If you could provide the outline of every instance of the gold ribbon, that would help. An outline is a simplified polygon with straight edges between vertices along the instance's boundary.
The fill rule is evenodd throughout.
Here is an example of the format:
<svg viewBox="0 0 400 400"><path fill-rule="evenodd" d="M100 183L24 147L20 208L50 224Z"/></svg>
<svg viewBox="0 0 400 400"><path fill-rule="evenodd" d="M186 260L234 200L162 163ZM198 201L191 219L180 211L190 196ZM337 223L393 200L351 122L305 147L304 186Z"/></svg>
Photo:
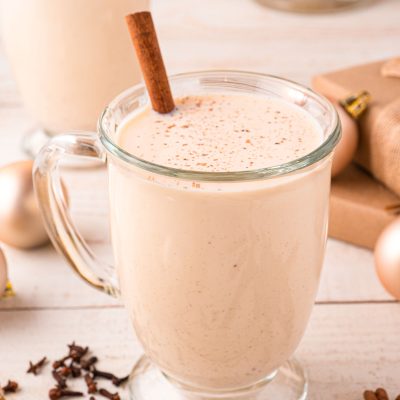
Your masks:
<svg viewBox="0 0 400 400"><path fill-rule="evenodd" d="M365 90L358 93L350 95L344 99L340 100L339 103L347 112L353 119L358 119L365 111L371 99L370 93Z"/></svg>

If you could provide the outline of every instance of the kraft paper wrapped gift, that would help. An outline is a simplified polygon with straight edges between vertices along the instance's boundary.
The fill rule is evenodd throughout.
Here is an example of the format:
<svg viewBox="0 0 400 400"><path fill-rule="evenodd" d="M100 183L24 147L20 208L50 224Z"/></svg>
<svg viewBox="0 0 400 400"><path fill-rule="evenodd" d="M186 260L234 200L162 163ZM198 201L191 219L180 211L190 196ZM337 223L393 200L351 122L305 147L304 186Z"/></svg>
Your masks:
<svg viewBox="0 0 400 400"><path fill-rule="evenodd" d="M313 80L313 88L329 98L337 100L345 98L350 94L365 90L370 92L372 99L366 111L359 120L360 139L358 149L355 156L355 162L371 173L376 179L380 181L392 191L400 196L400 59L392 59L354 67L317 76Z"/></svg>
<svg viewBox="0 0 400 400"><path fill-rule="evenodd" d="M396 62L385 60L316 76L313 80L313 88L317 91L331 99L338 100L345 98L349 95L365 90L371 93L372 99L366 111L359 120L360 140L353 164L344 171L332 181L332 189L330 203L330 218L329 235L354 244L373 249L377 239L384 228L400 214L395 214L394 205L400 205L400 76L395 76L399 66L398 59ZM389 72L390 78L385 71L385 67Z"/></svg>
<svg viewBox="0 0 400 400"><path fill-rule="evenodd" d="M352 163L346 170L332 180L332 185L330 201L330 209L329 236L361 246L373 249L376 241L383 229L398 216L394 211L393 206L400 205L400 198L390 191L364 171Z"/></svg>

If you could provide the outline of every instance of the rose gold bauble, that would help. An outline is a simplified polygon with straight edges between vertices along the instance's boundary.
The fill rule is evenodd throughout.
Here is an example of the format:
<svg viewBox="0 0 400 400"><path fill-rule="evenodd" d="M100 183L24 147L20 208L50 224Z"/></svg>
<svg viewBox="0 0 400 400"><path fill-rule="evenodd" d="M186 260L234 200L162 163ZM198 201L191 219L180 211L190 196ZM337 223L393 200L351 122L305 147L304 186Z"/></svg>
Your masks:
<svg viewBox="0 0 400 400"><path fill-rule="evenodd" d="M45 244L49 240L43 224L41 214L38 206L33 187L32 172L33 161L22 161L10 164L0 169L0 241L15 247L25 249L36 247Z"/></svg>
<svg viewBox="0 0 400 400"><path fill-rule="evenodd" d="M380 236L375 247L375 265L378 276L382 284L389 293L397 299L400 300L400 218L397 219L387 226Z"/></svg>
<svg viewBox="0 0 400 400"><path fill-rule="evenodd" d="M355 120L338 104L334 102L334 105L338 113L341 122L342 128L342 135L340 140L335 149L333 159L331 176L334 177L344 170L346 166L348 166L352 160L356 151L358 144L358 128Z"/></svg>
<svg viewBox="0 0 400 400"><path fill-rule="evenodd" d="M0 298L1 298L5 291L8 279L7 268L7 264L6 259L2 250L0 248Z"/></svg>

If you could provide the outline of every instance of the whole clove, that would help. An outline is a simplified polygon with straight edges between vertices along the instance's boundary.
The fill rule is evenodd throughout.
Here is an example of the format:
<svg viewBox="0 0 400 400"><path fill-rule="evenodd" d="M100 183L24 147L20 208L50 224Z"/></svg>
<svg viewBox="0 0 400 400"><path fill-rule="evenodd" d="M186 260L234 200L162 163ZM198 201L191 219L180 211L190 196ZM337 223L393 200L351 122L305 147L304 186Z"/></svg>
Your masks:
<svg viewBox="0 0 400 400"><path fill-rule="evenodd" d="M126 376L121 378L117 378L117 377L112 378L112 383L116 386L118 387L124 384L128 381L129 377L129 375Z"/></svg>
<svg viewBox="0 0 400 400"><path fill-rule="evenodd" d="M8 382L6 386L2 387L2 389L5 394L8 393L13 393L17 392L18 388L18 383L14 381L8 380Z"/></svg>
<svg viewBox="0 0 400 400"><path fill-rule="evenodd" d="M55 379L57 383L57 387L61 389L65 389L67 386L66 379L59 374L58 371L54 370L53 369L52 374L53 378Z"/></svg>
<svg viewBox="0 0 400 400"><path fill-rule="evenodd" d="M100 389L99 392L100 395L108 399L113 400L121 400L119 394L117 392L113 394L105 389Z"/></svg>
<svg viewBox="0 0 400 400"><path fill-rule="evenodd" d="M381 388L377 388L375 392L375 394L378 400L389 400L388 394L387 393L385 389Z"/></svg>
<svg viewBox="0 0 400 400"><path fill-rule="evenodd" d="M119 386L123 384L128 380L129 376L128 374L127 376L120 378L116 377L114 374L96 369L94 367L92 371L94 378L103 378L112 381L113 384L118 387Z"/></svg>
<svg viewBox="0 0 400 400"><path fill-rule="evenodd" d="M95 379L96 378L103 378L108 380L119 379L113 374L108 372L97 370L99 369L94 368L92 372Z"/></svg>
<svg viewBox="0 0 400 400"><path fill-rule="evenodd" d="M82 359L80 363L82 369L87 370L87 371L91 370L95 363L97 363L98 359L98 358L94 356L87 359Z"/></svg>
<svg viewBox="0 0 400 400"><path fill-rule="evenodd" d="M76 350L82 352L84 349L84 347L76 344L74 340L72 343L67 345L68 349L69 347L70 353L72 350Z"/></svg>
<svg viewBox="0 0 400 400"><path fill-rule="evenodd" d="M69 350L68 354L52 363L53 369L51 372L53 377L57 385L50 390L48 395L51 400L57 400L66 397L84 397L83 392L68 390L68 380L72 378L77 378L83 375L87 388L87 392L90 396L90 400L95 400L95 396L91 395L96 393L110 400L120 400L120 396L118 392L112 393L103 388L99 390L96 378L102 378L111 381L113 385L118 387L124 384L129 379L129 375L120 378L109 372L96 369L96 364L99 359L95 356L89 356L89 347L83 347L74 342L68 345ZM36 363L29 362L28 373L38 374L47 361L47 357L44 357ZM0 400L4 400L2 393L9 393L17 390L18 386L15 382L10 381L4 388L0 388Z"/></svg>
<svg viewBox="0 0 400 400"><path fill-rule="evenodd" d="M375 391L367 390L364 391L363 396L364 400L389 400L389 397L387 391L383 388L377 388ZM394 399L396 400L400 400L400 394Z"/></svg>
<svg viewBox="0 0 400 400"><path fill-rule="evenodd" d="M65 366L65 361L66 361L72 357L69 355L66 356L59 360L54 361L52 367L53 365L53 369L57 369Z"/></svg>
<svg viewBox="0 0 400 400"><path fill-rule="evenodd" d="M377 400L377 398L374 392L370 390L365 390L363 394L364 400Z"/></svg>
<svg viewBox="0 0 400 400"><path fill-rule="evenodd" d="M71 374L73 378L77 378L77 377L81 376L81 367L74 364L73 360L72 360L69 366L70 370L71 370Z"/></svg>
<svg viewBox="0 0 400 400"><path fill-rule="evenodd" d="M64 397L83 397L83 393L82 392L72 391L64 389L56 388L52 388L54 389L50 389L49 394L49 398L52 400L56 400L60 399Z"/></svg>
<svg viewBox="0 0 400 400"><path fill-rule="evenodd" d="M66 366L62 367L58 370L58 372L62 377L67 378L72 374L72 371L70 367Z"/></svg>
<svg viewBox="0 0 400 400"><path fill-rule="evenodd" d="M79 362L81 358L85 355L86 355L89 350L89 348L87 347L83 347L75 344L75 342L74 342L70 345L68 345L69 349L69 354L71 358L75 361Z"/></svg>
<svg viewBox="0 0 400 400"><path fill-rule="evenodd" d="M29 367L27 371L25 371L29 374L37 375L41 370L44 365L45 365L47 361L47 357L44 357L36 363L35 364L30 361L29 362Z"/></svg>
<svg viewBox="0 0 400 400"><path fill-rule="evenodd" d="M91 394L96 393L97 391L97 384L94 380L91 374L89 373L87 373L84 378L88 389L88 393Z"/></svg>

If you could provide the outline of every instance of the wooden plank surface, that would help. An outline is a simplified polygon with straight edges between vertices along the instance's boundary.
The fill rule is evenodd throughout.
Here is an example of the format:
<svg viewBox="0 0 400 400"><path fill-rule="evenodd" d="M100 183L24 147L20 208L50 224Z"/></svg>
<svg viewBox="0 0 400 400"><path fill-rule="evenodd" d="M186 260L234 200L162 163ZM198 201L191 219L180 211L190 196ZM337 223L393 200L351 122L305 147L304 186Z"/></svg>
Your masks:
<svg viewBox="0 0 400 400"><path fill-rule="evenodd" d="M361 63L398 55L400 39L400 0L380 0L367 7L347 12L321 15L297 15L270 10L251 0L168 0L153 0L154 14L167 67L170 73L211 68L247 69L279 75L308 84L313 74ZM7 399L44 400L50 382L47 375L37 378L25 376L27 361L46 355L56 357L63 353L65 344L73 340L90 344L102 359L103 365L119 374L126 373L141 352L121 303L93 290L72 274L65 262L49 247L27 252L5 248L12 278L17 294L14 298L0 301L0 382L13 377L23 384L25 392ZM320 289L309 327L297 352L310 373L310 400L358 400L366 387L386 386L393 396L400 392L400 340L400 305L392 300L381 287L375 275L371 251L329 239ZM112 260L109 248L107 199L104 172L100 170L79 174L68 172L65 177L71 198L71 211L77 224L96 251L107 260ZM0 48L0 165L25 157L20 148L21 138L35 126L35 121L26 114Z"/></svg>
<svg viewBox="0 0 400 400"><path fill-rule="evenodd" d="M399 0L378 0L366 7L332 14L302 15L280 12L264 7L254 0L227 0L203 1L159 0L154 2L154 12L163 51L168 69L172 72L178 72L211 68L226 68L252 70L286 77L307 84L315 74L360 63L399 55L400 31L399 26L400 4Z"/></svg>
<svg viewBox="0 0 400 400"><path fill-rule="evenodd" d="M314 309L307 331L296 355L306 366L310 379L310 400L360 400L363 389L384 386L394 395L396 391L400 393L398 378L400 371L400 342L397 335L400 330L400 304L387 304L383 306L379 304L341 304L337 305L317 305ZM16 312L0 311L0 337L8 340L0 340L0 382L10 377L22 383L24 387L24 399L35 400L42 400L52 382L49 376L49 368L38 378L25 375L28 360L37 360L45 355L52 359L60 357L65 351L65 345L73 340L83 344L88 344L101 359L101 366L122 375L128 372L140 354L140 348L134 336L124 309L119 308L89 309L80 309L20 311ZM9 399L16 400L22 396L14 395Z"/></svg>

